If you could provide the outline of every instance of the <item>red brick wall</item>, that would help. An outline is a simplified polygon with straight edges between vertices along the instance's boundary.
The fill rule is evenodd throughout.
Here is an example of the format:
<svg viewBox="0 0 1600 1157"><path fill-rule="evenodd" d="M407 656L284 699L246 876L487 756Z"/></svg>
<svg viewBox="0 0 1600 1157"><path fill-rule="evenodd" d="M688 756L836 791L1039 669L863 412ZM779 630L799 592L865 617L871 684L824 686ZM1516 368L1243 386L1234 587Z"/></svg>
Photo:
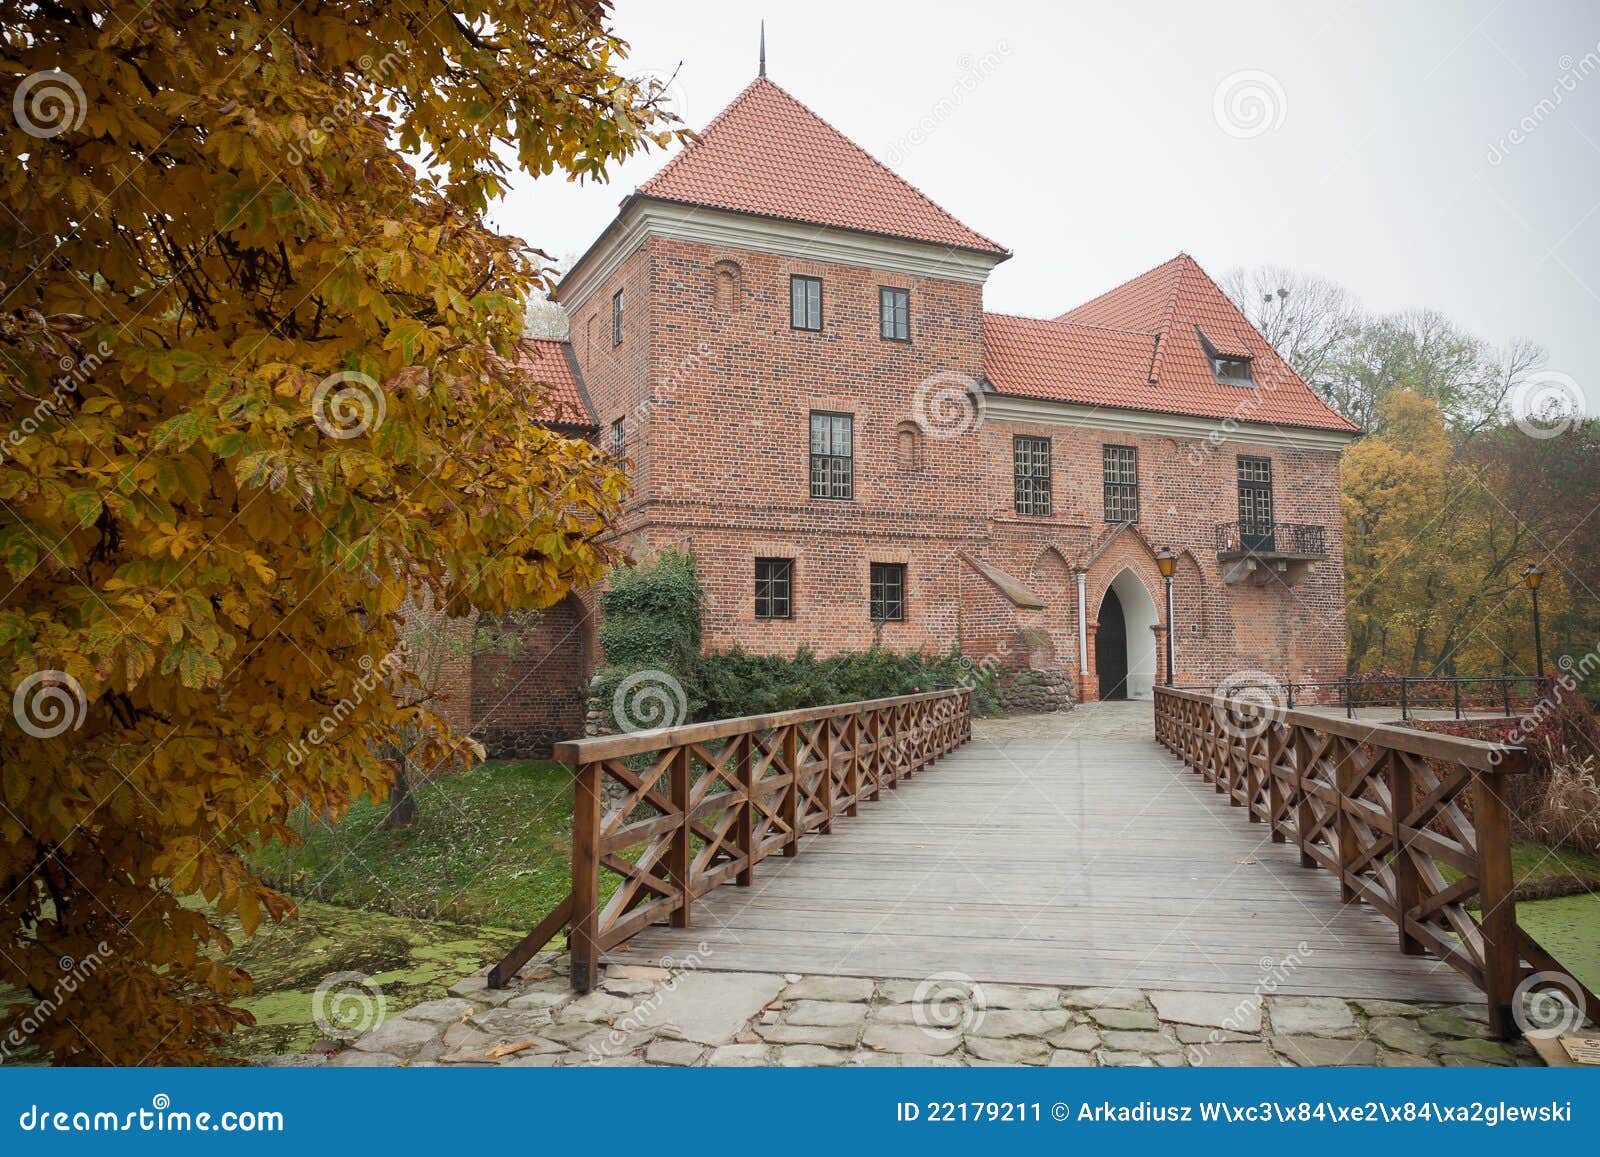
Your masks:
<svg viewBox="0 0 1600 1157"><path fill-rule="evenodd" d="M546 611L522 635L513 649L480 649L471 659L471 695L472 733L485 747L489 758L548 758L553 742L582 737L592 668L585 660L593 627L578 596L570 596Z"/></svg>

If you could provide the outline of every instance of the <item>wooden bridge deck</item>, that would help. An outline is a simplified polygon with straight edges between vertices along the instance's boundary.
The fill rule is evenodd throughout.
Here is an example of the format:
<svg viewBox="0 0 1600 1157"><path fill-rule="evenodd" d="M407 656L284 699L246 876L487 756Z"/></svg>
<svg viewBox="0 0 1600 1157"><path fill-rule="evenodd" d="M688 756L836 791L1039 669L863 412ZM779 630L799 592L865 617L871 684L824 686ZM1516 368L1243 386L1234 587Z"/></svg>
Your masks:
<svg viewBox="0 0 1600 1157"><path fill-rule="evenodd" d="M1149 704L1104 705L1111 727L1084 727L1086 708L1062 717L1059 734L993 729L875 803L804 843L798 858L764 860L749 887L724 886L696 902L693 928L648 927L610 959L636 962L695 953L712 969L917 978L952 971L982 981L1250 992L1271 984L1281 993L1417 1000L1480 1001L1478 990L1437 959L1400 955L1393 924L1363 905L1340 906L1336 883L1324 872L1300 867L1295 849L1269 843L1264 825L1254 825L1150 738Z"/></svg>

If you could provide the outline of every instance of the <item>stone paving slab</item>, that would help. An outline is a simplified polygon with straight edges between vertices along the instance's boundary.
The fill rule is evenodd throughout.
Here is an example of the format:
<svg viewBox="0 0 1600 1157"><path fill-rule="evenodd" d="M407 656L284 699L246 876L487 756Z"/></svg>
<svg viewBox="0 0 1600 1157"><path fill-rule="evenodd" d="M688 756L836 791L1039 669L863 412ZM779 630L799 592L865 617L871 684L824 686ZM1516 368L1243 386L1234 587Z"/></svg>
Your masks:
<svg viewBox="0 0 1600 1157"><path fill-rule="evenodd" d="M1051 1066L1532 1065L1540 1063L1528 1043L1489 1040L1483 1010L1473 1006L1272 996L980 984L941 973L934 982L610 965L593 992L580 997L564 987L565 959L542 953L507 990L486 990L480 976L465 978L447 999L424 1002L385 1021L324 1063L337 1066L785 1066L1047 1065Z"/></svg>

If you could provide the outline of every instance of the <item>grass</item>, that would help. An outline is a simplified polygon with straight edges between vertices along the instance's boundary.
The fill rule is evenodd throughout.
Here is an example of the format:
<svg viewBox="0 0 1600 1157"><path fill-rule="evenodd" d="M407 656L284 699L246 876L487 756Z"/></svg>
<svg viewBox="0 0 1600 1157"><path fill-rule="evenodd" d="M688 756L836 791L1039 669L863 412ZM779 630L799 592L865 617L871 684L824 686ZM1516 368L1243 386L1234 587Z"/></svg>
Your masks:
<svg viewBox="0 0 1600 1157"><path fill-rule="evenodd" d="M1600 888L1600 857L1568 849L1550 848L1537 844L1526 843L1513 845L1512 864L1514 878L1519 886L1563 876L1575 876L1595 881Z"/></svg>
<svg viewBox="0 0 1600 1157"><path fill-rule="evenodd" d="M400 916L527 929L563 899L570 885L572 777L565 768L550 762L494 762L421 785L415 790L419 816L405 829L389 830L382 825L388 807L362 800L335 826L300 815L292 822L305 844L299 849L271 846L253 856L253 864L270 883L295 895Z"/></svg>

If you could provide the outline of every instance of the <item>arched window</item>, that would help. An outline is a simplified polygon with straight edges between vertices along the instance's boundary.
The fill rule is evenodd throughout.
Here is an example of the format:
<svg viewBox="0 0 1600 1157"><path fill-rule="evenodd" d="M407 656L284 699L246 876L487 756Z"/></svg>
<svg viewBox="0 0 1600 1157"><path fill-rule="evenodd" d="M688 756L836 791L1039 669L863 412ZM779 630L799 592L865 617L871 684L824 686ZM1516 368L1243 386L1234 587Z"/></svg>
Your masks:
<svg viewBox="0 0 1600 1157"><path fill-rule="evenodd" d="M924 462L923 433L916 423L911 421L904 421L896 428L896 460L898 468L903 471L917 471L922 469Z"/></svg>
<svg viewBox="0 0 1600 1157"><path fill-rule="evenodd" d="M730 261L718 261L714 267L715 298L717 309L723 313L734 313L740 309L742 292L742 273L737 263Z"/></svg>

